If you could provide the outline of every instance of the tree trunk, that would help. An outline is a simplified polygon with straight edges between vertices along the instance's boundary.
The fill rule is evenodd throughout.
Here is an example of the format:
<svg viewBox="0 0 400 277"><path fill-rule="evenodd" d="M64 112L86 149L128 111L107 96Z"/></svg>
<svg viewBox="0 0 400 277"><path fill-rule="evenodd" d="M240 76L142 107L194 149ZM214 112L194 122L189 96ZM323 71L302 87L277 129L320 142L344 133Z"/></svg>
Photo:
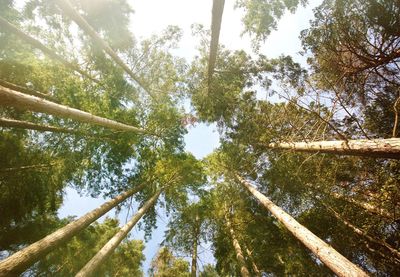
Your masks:
<svg viewBox="0 0 400 277"><path fill-rule="evenodd" d="M192 253L191 272L191 277L196 277L197 273L197 250L199 241L200 227L200 219L198 215L199 214L196 214L195 223L196 224L194 230L194 239Z"/></svg>
<svg viewBox="0 0 400 277"><path fill-rule="evenodd" d="M47 94L31 89L21 86L5 81L0 79L0 85L8 88L14 90L19 91L23 93L27 94L41 98L42 98L55 102L57 101L51 96Z"/></svg>
<svg viewBox="0 0 400 277"><path fill-rule="evenodd" d="M366 239L368 241L374 244L379 245L389 251L397 261L398 262L400 262L400 252L392 247L391 245L377 238L375 238L369 235L366 231L359 228L355 226L345 219L337 212L332 208L327 205L323 204L328 210L330 210L335 217L346 226L350 228L355 233Z"/></svg>
<svg viewBox="0 0 400 277"><path fill-rule="evenodd" d="M352 276L356 277L363 276L369 276L357 266L351 262L322 240L319 238L279 207L275 205L272 201L255 189L251 184L236 174L236 176L242 186L246 189L268 210L299 240L313 253L328 267L337 275L345 277Z"/></svg>
<svg viewBox="0 0 400 277"><path fill-rule="evenodd" d="M107 53L119 66L123 68L126 73L149 94L153 99L155 96L147 87L122 60L117 54L99 35L81 15L72 7L71 3L67 0L58 0L58 4L67 15L79 25L81 29L82 29Z"/></svg>
<svg viewBox="0 0 400 277"><path fill-rule="evenodd" d="M37 97L24 94L4 87L0 86L0 105L7 106L12 106L19 109L25 109L29 110L53 115L72 119L87 123L99 125L103 127L125 131L130 131L141 134L146 132L142 129L124 124L108 119L93 115L89 113L52 102L47 100L41 99Z"/></svg>
<svg viewBox="0 0 400 277"><path fill-rule="evenodd" d="M325 141L303 142L281 143L271 143L267 145L267 148L273 149L290 150L302 152L314 152L327 153L341 155L346 155L370 157L383 158L400 159L400 138L392 138L390 139L357 140L342 141L344 140L334 141Z"/></svg>
<svg viewBox="0 0 400 277"><path fill-rule="evenodd" d="M220 31L222 19L222 16L224 8L224 4L225 0L214 0L213 3L212 11L211 34L210 51L208 65L208 83L210 87L210 85L211 79L214 72L215 65L217 56L217 53L219 41Z"/></svg>
<svg viewBox="0 0 400 277"><path fill-rule="evenodd" d="M254 261L253 256L252 258L252 253L245 244L244 246L245 250L248 257L252 265L252 267L254 272L257 277L261 277L261 273Z"/></svg>
<svg viewBox="0 0 400 277"><path fill-rule="evenodd" d="M126 225L122 227L118 233L114 235L92 259L77 273L75 277L92 276L96 270L113 252L116 248L127 235L130 231L147 211L154 205L162 191L163 190L158 190L138 211L130 220Z"/></svg>
<svg viewBox="0 0 400 277"><path fill-rule="evenodd" d="M45 132L61 133L78 134L83 134L78 131L71 129L57 127L46 125L40 125L33 123L25 121L18 120L6 118L0 118L0 125L1 127L10 128L16 128L34 130Z"/></svg>
<svg viewBox="0 0 400 277"><path fill-rule="evenodd" d="M373 214L376 214L383 217L393 221L397 219L394 214L390 213L390 212L383 208L381 208L366 202L360 201L351 197L348 197L335 192L334 192L329 194L333 196L333 197L337 199L341 199L358 206Z"/></svg>
<svg viewBox="0 0 400 277"><path fill-rule="evenodd" d="M0 172L2 173L15 172L29 170L36 170L47 169L54 166L58 164L58 162L50 162L52 163L43 164L39 164L22 166L9 168L0 168Z"/></svg>
<svg viewBox="0 0 400 277"><path fill-rule="evenodd" d="M42 239L17 252L0 262L0 276L14 276L20 274L55 248L68 240L100 217L132 195L141 190L145 187L145 183L139 186L121 194L97 208L86 214L80 218L68 224Z"/></svg>
<svg viewBox="0 0 400 277"><path fill-rule="evenodd" d="M87 73L83 71L77 66L69 62L59 55L57 54L52 50L48 48L39 41L21 31L15 26L8 22L7 20L0 16L0 26L17 36L21 39L30 44L36 48L40 49L42 52L51 58L58 61L68 68L79 73L79 74L88 78L97 83L99 83L99 81L94 78Z"/></svg>
<svg viewBox="0 0 400 277"><path fill-rule="evenodd" d="M236 257L238 261L240 268L241 276L244 277L250 277L250 274L248 269L247 268L245 260L242 249L241 248L237 238L230 219L228 214L227 216L226 214L226 220L227 226L231 236L233 245L234 248L236 253Z"/></svg>

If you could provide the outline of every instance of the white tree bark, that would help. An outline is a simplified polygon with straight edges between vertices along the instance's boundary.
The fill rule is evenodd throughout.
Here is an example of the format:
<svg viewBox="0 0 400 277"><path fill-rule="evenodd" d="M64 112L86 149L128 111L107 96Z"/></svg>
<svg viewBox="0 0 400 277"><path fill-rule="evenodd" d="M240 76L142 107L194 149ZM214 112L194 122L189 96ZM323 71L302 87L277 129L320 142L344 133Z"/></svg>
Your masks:
<svg viewBox="0 0 400 277"><path fill-rule="evenodd" d="M267 145L267 148L274 149L290 150L304 152L315 152L328 153L342 155L349 155L370 157L385 158L400 159L400 138L392 138L390 139L382 139L364 140L366 139L343 141L344 140L334 141L325 141L303 142L281 143L271 143Z"/></svg>
<svg viewBox="0 0 400 277"><path fill-rule="evenodd" d="M236 257L238 261L240 268L241 276L244 277L250 277L250 274L248 269L247 268L244 256L241 247L237 238L230 219L228 214L227 216L226 214L226 219L227 227L229 231L231 236L234 249L235 249Z"/></svg>
<svg viewBox="0 0 400 277"><path fill-rule="evenodd" d="M276 205L269 199L257 190L248 182L236 174L236 176L241 185L245 188L269 211L299 240L313 253L328 267L336 274L339 276L348 277L358 277L362 276L364 277L368 276L365 272L339 253L329 245L315 235L305 227L299 223L282 209Z"/></svg>
<svg viewBox="0 0 400 277"><path fill-rule="evenodd" d="M211 35L210 50L208 65L208 82L210 86L211 79L214 71L217 55L218 46L219 42L220 31L225 0L214 0L213 2L212 13L211 31L212 31Z"/></svg>
<svg viewBox="0 0 400 277"><path fill-rule="evenodd" d="M33 96L29 95L0 86L0 105L5 106L11 106L20 109L24 109L53 115L72 119L87 123L94 124L104 127L124 131L129 131L142 134L146 132L143 129L128 125L112 120L104 118L76 109Z"/></svg>
<svg viewBox="0 0 400 277"><path fill-rule="evenodd" d="M147 211L150 208L154 205L162 191L163 190L158 190L138 211L130 220L127 224L122 227L118 233L114 235L92 259L77 273L75 277L79 277L90 276L94 274L96 270L113 252L130 231Z"/></svg>
<svg viewBox="0 0 400 277"><path fill-rule="evenodd" d="M54 249L71 238L79 232L88 226L93 222L126 199L144 188L145 184L139 186L121 194L97 208L86 214L80 218L68 224L42 239L15 253L9 257L1 261L0 262L0 276L17 276Z"/></svg>

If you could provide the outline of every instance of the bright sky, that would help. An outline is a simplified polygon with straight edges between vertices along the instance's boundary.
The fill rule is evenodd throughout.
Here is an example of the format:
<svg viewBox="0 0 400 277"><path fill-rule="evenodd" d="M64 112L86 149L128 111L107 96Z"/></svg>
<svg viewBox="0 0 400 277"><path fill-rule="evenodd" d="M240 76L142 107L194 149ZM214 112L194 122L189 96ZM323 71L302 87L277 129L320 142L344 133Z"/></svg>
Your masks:
<svg viewBox="0 0 400 277"><path fill-rule="evenodd" d="M206 28L210 28L212 1L208 0L131 0L129 2L135 11L131 21L131 31L139 38L145 38L158 33L169 25L176 25L182 28L184 35L176 54L185 58L190 61L196 53L197 41L191 35L190 24L197 23L203 24ZM308 23L312 16L312 9L322 0L312 0L310 5L305 8L299 8L295 14L286 14L279 23L278 30L272 33L260 51L268 57L276 57L282 54L288 54L293 56L295 60L303 63L304 59L297 53L302 49L298 38L300 31L308 27ZM226 0L221 29L220 42L230 49L243 49L250 53L250 38L239 36L242 30L239 11L233 9L234 0ZM186 150L191 152L199 159L203 158L219 145L219 137L214 125L198 124L197 126L189 128L189 133L185 136ZM67 188L64 204L59 211L60 218L70 215L80 216L97 207L105 201L101 199L96 199L78 195L75 190ZM144 265L144 271L146 275L151 261L155 254L163 237L167 220L163 211L159 211L158 227L153 233L152 239L147 243L144 253L146 257ZM212 253L200 248L201 253L200 258L200 269L204 263L213 262ZM143 233L134 228L130 237L137 239L143 239ZM119 217L122 224L125 224L126 213L122 213ZM111 211L108 216L115 216ZM134 210L138 208L134 205Z"/></svg>

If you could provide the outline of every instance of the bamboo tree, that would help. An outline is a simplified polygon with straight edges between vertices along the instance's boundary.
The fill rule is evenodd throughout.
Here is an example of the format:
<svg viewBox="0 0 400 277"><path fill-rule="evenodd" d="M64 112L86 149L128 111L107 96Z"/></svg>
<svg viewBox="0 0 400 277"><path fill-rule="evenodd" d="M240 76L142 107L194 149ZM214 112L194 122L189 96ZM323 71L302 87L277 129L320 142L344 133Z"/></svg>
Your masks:
<svg viewBox="0 0 400 277"><path fill-rule="evenodd" d="M276 205L269 199L257 190L248 182L238 175L236 173L236 177L242 186L246 189L269 211L299 240L313 253L328 267L336 274L339 276L352 276L356 277L363 276L368 276L365 272L339 253L329 245L319 238L288 214L282 209Z"/></svg>
<svg viewBox="0 0 400 277"><path fill-rule="evenodd" d="M67 0L58 0L59 5L67 15L77 23L94 41L100 45L103 49L119 66L123 68L125 72L149 94L153 99L155 96L150 90L122 60L118 55L99 35L81 15L72 7L71 3Z"/></svg>
<svg viewBox="0 0 400 277"><path fill-rule="evenodd" d="M33 96L29 95L0 86L0 105L7 106L12 106L12 107L25 109L33 111L45 113L53 115L72 119L87 123L99 125L103 127L125 131L130 131L142 134L146 132L143 129L121 123L108 119L93 115L89 113L63 105L59 104Z"/></svg>
<svg viewBox="0 0 400 277"><path fill-rule="evenodd" d="M76 277L89 276L93 275L96 270L113 252L130 231L147 211L154 205L162 191L161 188L146 202L130 220L126 225L122 227L118 233L113 236L103 247L76 275Z"/></svg>
<svg viewBox="0 0 400 277"><path fill-rule="evenodd" d="M290 150L304 152L316 152L333 154L344 155L349 155L369 157L383 158L400 159L400 138L392 138L390 139L357 140L339 141L317 141L309 142L271 143L267 145L267 148L285 150Z"/></svg>
<svg viewBox="0 0 400 277"><path fill-rule="evenodd" d="M58 61L68 68L79 73L80 75L84 76L97 83L100 82L94 78L74 64L68 61L41 43L41 42L26 34L15 26L8 22L7 20L0 16L0 26L5 29L17 36L21 39L35 47L39 49L45 54L51 58Z"/></svg>
<svg viewBox="0 0 400 277"><path fill-rule="evenodd" d="M227 211L226 216L226 224L232 239L232 243L236 253L236 257L239 263L240 267L241 276L244 277L249 277L250 275L249 271L247 268L243 252L240 245L236 235L230 218Z"/></svg>
<svg viewBox="0 0 400 277"><path fill-rule="evenodd" d="M93 222L126 199L144 188L145 184L139 186L123 193L114 198L76 220L59 229L51 234L40 240L15 253L9 257L1 261L0 262L0 276L7 276L20 274L40 259L57 247L68 240L80 231L88 226Z"/></svg>

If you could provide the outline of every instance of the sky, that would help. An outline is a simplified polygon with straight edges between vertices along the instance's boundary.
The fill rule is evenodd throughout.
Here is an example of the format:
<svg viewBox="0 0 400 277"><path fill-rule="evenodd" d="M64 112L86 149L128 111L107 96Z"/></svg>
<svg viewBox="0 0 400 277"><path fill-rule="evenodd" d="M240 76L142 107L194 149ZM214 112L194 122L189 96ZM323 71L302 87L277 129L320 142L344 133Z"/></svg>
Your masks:
<svg viewBox="0 0 400 277"><path fill-rule="evenodd" d="M146 38L153 34L159 33L169 25L176 25L182 28L184 34L176 54L190 61L197 53L196 48L198 44L196 39L191 34L191 24L196 23L203 24L206 28L210 28L212 1L208 0L127 0L135 12L131 19L130 29L137 38ZM312 17L312 9L322 0L313 0L306 8L300 7L295 14L286 13L278 24L278 31L273 31L261 49L261 53L270 58L278 57L282 54L293 56L294 60L304 63L304 57L298 54L302 49L298 37L301 31L309 26L308 22ZM233 50L244 49L247 53L251 51L249 36L241 36L241 12L233 8L234 0L226 0L222 21L220 43ZM185 137L186 150L194 154L196 158L201 159L218 147L219 143L219 136L215 126L202 123L188 129L188 133ZM67 188L63 205L59 211L59 216L64 217L72 215L81 216L102 204L105 200L101 198L96 199L80 195L72 188ZM158 210L158 228L153 233L152 239L147 243L144 252L146 259L143 266L144 273L147 274L150 263L157 251L165 230L167 221L164 211ZM213 262L212 253L209 249L211 245L201 245L200 250L200 269L204 263ZM131 238L143 239L143 233L136 228L131 231ZM118 217L123 225L126 221L126 213L122 212ZM108 216L114 217L114 211L109 211ZM133 205L133 210L137 210L137 205Z"/></svg>

